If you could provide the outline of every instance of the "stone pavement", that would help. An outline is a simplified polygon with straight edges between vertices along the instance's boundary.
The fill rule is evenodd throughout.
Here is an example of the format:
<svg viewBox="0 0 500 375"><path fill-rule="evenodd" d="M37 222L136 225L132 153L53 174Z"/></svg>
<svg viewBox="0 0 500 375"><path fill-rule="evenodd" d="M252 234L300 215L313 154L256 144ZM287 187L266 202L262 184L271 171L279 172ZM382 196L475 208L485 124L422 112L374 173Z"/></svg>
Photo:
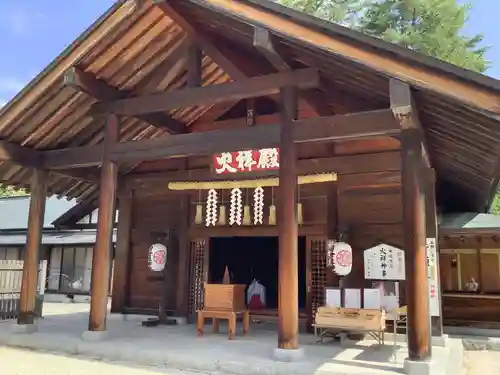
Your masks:
<svg viewBox="0 0 500 375"><path fill-rule="evenodd" d="M464 375L489 375L500 374L500 353L497 351L487 351L484 350L480 351L468 351L465 353L464 364Z"/></svg>
<svg viewBox="0 0 500 375"><path fill-rule="evenodd" d="M170 368L216 374L222 373L244 375L295 375L338 375L347 374L386 375L401 374L407 348L399 347L395 363L389 360L392 354L392 345L378 346L368 341L346 348L332 344L316 345L313 335L301 335L300 345L305 349L305 356L300 362L290 363L275 362L271 357L276 344L276 332L263 324L254 324L248 337L237 336L236 340L228 342L225 327L221 326L221 334L211 334L209 326L204 337L196 337L195 327L191 325L183 326L166 326L147 328L141 326L140 320L125 321L121 315L111 314L108 319L109 339L99 342L86 342L81 340L81 335L87 329L88 315L88 304L46 304L44 308L45 319L39 320L39 331L32 334L12 334L13 322L0 322L0 343L9 346L57 352L69 355L80 355L108 361L125 361L137 365L157 366L166 370ZM435 348L433 353L435 357L441 359L437 363L436 374L445 374L449 355L448 350L443 348Z"/></svg>
<svg viewBox="0 0 500 375"><path fill-rule="evenodd" d="M108 363L94 360L82 357L67 357L53 353L41 353L28 350L0 347L0 353L1 371L2 375L110 375L158 375L162 374L171 375L201 375L198 373L186 372L178 370L168 370L156 367L131 367L130 363Z"/></svg>

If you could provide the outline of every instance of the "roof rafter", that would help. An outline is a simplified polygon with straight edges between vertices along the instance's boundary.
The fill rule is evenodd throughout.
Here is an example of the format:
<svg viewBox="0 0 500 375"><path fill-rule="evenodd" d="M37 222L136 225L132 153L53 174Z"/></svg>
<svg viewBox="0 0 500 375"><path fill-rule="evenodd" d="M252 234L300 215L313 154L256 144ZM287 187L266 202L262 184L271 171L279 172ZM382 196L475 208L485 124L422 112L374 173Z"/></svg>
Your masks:
<svg viewBox="0 0 500 375"><path fill-rule="evenodd" d="M264 74L268 74L273 72L272 67L264 64L250 64L248 59L243 58L236 53L233 48L226 43L223 43L207 30L200 30L192 21L185 18L177 9L174 2L163 0L153 0L153 4L160 8L165 14L185 30L185 31L217 65L221 68L234 80L239 80ZM219 106L214 112L213 121L221 116L237 103L231 102ZM277 103L277 98L273 97L272 99ZM266 59L262 61L266 64Z"/></svg>
<svg viewBox="0 0 500 375"><path fill-rule="evenodd" d="M123 99L133 96L133 92L124 91L116 88L86 72L76 67L73 67L64 74L64 83L69 86L94 98L100 101L109 101ZM162 128L172 134L180 134L188 132L186 126L182 123L165 114L155 113L157 114L145 114L134 116L138 119L158 128Z"/></svg>

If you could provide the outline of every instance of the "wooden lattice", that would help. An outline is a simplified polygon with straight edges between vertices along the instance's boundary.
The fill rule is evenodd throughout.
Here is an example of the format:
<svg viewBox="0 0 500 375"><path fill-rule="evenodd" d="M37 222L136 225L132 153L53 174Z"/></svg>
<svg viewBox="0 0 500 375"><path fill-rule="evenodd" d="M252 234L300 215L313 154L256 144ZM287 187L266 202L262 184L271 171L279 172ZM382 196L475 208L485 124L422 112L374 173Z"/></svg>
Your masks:
<svg viewBox="0 0 500 375"><path fill-rule="evenodd" d="M311 290L312 316L314 317L318 308L325 305L326 270L326 239L311 239L309 244L310 250L309 248L311 259Z"/></svg>
<svg viewBox="0 0 500 375"><path fill-rule="evenodd" d="M204 285L206 272L207 250L207 240L203 239L192 240L190 244L191 263L190 282L190 288L188 302L188 308L191 313L195 313L198 310L203 309L204 302L203 299Z"/></svg>

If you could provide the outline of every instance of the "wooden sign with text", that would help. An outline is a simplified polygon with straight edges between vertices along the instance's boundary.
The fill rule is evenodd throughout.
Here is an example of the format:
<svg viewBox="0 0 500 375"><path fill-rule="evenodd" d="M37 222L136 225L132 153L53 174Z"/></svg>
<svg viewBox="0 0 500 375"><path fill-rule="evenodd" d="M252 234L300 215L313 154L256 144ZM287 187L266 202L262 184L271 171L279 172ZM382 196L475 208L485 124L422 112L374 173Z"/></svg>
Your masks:
<svg viewBox="0 0 500 375"><path fill-rule="evenodd" d="M252 150L248 150L232 152L226 152L213 155L213 169L216 175L219 175L246 172L259 172L279 169L279 148L264 148L266 149Z"/></svg>

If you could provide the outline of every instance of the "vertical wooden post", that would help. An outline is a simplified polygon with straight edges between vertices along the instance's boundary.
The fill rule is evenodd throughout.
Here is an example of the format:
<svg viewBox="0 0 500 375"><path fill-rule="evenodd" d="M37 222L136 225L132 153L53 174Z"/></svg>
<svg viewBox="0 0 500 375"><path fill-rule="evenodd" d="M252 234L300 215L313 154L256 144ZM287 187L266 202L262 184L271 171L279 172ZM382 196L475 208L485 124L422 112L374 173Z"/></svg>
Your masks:
<svg viewBox="0 0 500 375"><path fill-rule="evenodd" d="M435 171L430 168L425 168L425 206L426 228L426 238L436 238L436 257L437 277L439 305L440 316L435 317L431 316L431 328L432 336L443 336L442 312L441 303L442 299L441 294L440 276L439 267L439 240L438 223L435 190Z"/></svg>
<svg viewBox="0 0 500 375"><path fill-rule="evenodd" d="M91 295L91 302L89 322L89 331L106 331L106 325L107 307L108 301L110 268L113 230L115 215L115 205L116 195L118 166L110 160L110 145L119 141L119 122L116 115L111 114L107 118L107 122L105 128L105 136L103 150L103 159L101 171L98 218L96 242L94 249L92 268Z"/></svg>
<svg viewBox="0 0 500 375"><path fill-rule="evenodd" d="M17 323L21 325L33 324L35 316L35 306L36 292L38 277L38 265L44 219L47 187L47 173L40 170L34 170L30 187L31 191L27 235L27 240L24 255L24 260L20 300L20 308Z"/></svg>
<svg viewBox="0 0 500 375"><path fill-rule="evenodd" d="M408 344L409 359L413 361L421 361L429 359L431 354L430 337L430 317L429 310L426 248L425 205L421 174L422 156L420 138L416 132L410 130L402 132L403 190L404 236L406 267L406 288Z"/></svg>
<svg viewBox="0 0 500 375"><path fill-rule="evenodd" d="M112 292L111 312L118 313L123 312L127 304L129 289L129 269L130 245L130 239L132 218L133 200L133 195L132 191L128 190L119 195L119 210L117 234L116 247L114 265L114 270Z"/></svg>
<svg viewBox="0 0 500 375"><path fill-rule="evenodd" d="M279 255L278 316L278 348L283 349L296 349L298 344L299 313L298 308L298 243L297 198L297 161L291 123L297 117L297 99L295 90L287 86L281 92L281 99L282 103L281 118L280 160L279 181L278 211Z"/></svg>
<svg viewBox="0 0 500 375"><path fill-rule="evenodd" d="M182 198L181 223L178 230L179 234L178 242L179 260L178 264L177 281L176 308L176 314L180 317L188 317L188 304L189 282L190 249L188 238L189 212L190 204L189 195L187 195Z"/></svg>

